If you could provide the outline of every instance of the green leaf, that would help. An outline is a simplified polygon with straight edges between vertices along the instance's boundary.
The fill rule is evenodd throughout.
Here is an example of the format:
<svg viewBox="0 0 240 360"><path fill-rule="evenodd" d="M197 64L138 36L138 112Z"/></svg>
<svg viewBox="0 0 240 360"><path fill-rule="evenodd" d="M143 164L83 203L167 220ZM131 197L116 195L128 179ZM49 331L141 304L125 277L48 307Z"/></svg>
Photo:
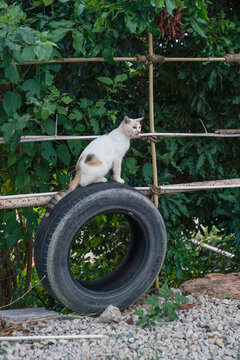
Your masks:
<svg viewBox="0 0 240 360"><path fill-rule="evenodd" d="M159 299L157 295L153 294L152 296L146 299L145 304L153 305L157 307L159 306Z"/></svg>
<svg viewBox="0 0 240 360"><path fill-rule="evenodd" d="M35 34L33 30L31 28L27 27L20 27L19 26L18 31L21 36L23 40L26 44L33 45L35 42Z"/></svg>
<svg viewBox="0 0 240 360"><path fill-rule="evenodd" d="M23 171L21 171L21 173L20 171L16 177L15 181L15 185L17 189L17 190L21 190L22 189L27 185L29 184L31 180L29 174Z"/></svg>
<svg viewBox="0 0 240 360"><path fill-rule="evenodd" d="M34 156L36 152L36 148L34 142L25 142L27 143L23 143L22 146L23 152L31 157L33 157Z"/></svg>
<svg viewBox="0 0 240 360"><path fill-rule="evenodd" d="M6 122L2 127L4 141L7 143L11 140L10 144L12 147L12 149L16 149L15 148L20 139L20 135L18 130L17 132L17 127L15 122Z"/></svg>
<svg viewBox="0 0 240 360"><path fill-rule="evenodd" d="M86 129L84 125L79 123L80 124L77 124L74 130L76 130L80 133L83 133L85 130Z"/></svg>
<svg viewBox="0 0 240 360"><path fill-rule="evenodd" d="M63 96L61 99L61 101L65 103L66 104L68 104L72 102L74 100L69 96Z"/></svg>
<svg viewBox="0 0 240 360"><path fill-rule="evenodd" d="M69 166L70 162L71 156L69 152L68 148L66 144L62 144L58 145L57 149L57 153L59 158L65 165Z"/></svg>
<svg viewBox="0 0 240 360"><path fill-rule="evenodd" d="M93 105L93 101L91 99L83 98L80 100L80 107L84 109L87 109L88 107Z"/></svg>
<svg viewBox="0 0 240 360"><path fill-rule="evenodd" d="M50 115L54 113L56 109L56 103L51 102L47 101L45 101L42 106L41 111L41 115L43 120L47 119L49 116Z"/></svg>
<svg viewBox="0 0 240 360"><path fill-rule="evenodd" d="M17 84L19 80L19 75L16 65L10 64L5 68L5 74L6 76L12 83Z"/></svg>
<svg viewBox="0 0 240 360"><path fill-rule="evenodd" d="M149 32L154 35L161 35L161 32L158 26L155 24L151 22L151 23L148 24L148 32Z"/></svg>
<svg viewBox="0 0 240 360"><path fill-rule="evenodd" d="M125 81L128 77L126 74L120 74L122 75L117 75L114 80L115 83L117 84Z"/></svg>
<svg viewBox="0 0 240 360"><path fill-rule="evenodd" d="M83 33L75 29L72 32L72 36L74 41L73 42L73 46L75 50L76 50L75 55L78 55L82 53L85 55L84 42L84 38Z"/></svg>
<svg viewBox="0 0 240 360"><path fill-rule="evenodd" d="M103 83L109 85L113 85L113 82L111 78L105 77L99 77L96 79Z"/></svg>
<svg viewBox="0 0 240 360"><path fill-rule="evenodd" d="M102 54L105 60L111 64L115 65L116 63L113 58L115 51L115 49L113 48L104 48Z"/></svg>
<svg viewBox="0 0 240 360"><path fill-rule="evenodd" d="M17 156L16 153L9 153L8 156L8 165L9 167L13 165L16 161L17 160Z"/></svg>
<svg viewBox="0 0 240 360"><path fill-rule="evenodd" d="M157 315L156 315L152 318L154 321L161 322L162 322L162 318Z"/></svg>
<svg viewBox="0 0 240 360"><path fill-rule="evenodd" d="M92 116L97 116L105 114L106 110L106 108L104 107L96 108L98 107L94 108L93 108L89 110L89 114Z"/></svg>
<svg viewBox="0 0 240 360"><path fill-rule="evenodd" d="M175 309L174 305L170 302L166 302L162 304L162 305L164 309L165 315L168 317L169 321L172 321L176 319L177 317L176 309Z"/></svg>
<svg viewBox="0 0 240 360"><path fill-rule="evenodd" d="M169 14L172 15L172 13L176 6L175 4L175 0L165 0L166 5L166 9Z"/></svg>
<svg viewBox="0 0 240 360"><path fill-rule="evenodd" d="M49 135L54 135L55 133L55 126L56 128L55 122L51 119L46 119L41 122L41 125L43 132Z"/></svg>
<svg viewBox="0 0 240 360"><path fill-rule="evenodd" d="M20 108L22 104L22 100L21 95L15 92L7 92L4 97L3 100L3 106L6 113L9 117L12 115Z"/></svg>
<svg viewBox="0 0 240 360"><path fill-rule="evenodd" d="M0 9L6 9L7 7L7 5L4 0L0 0Z"/></svg>
<svg viewBox="0 0 240 360"><path fill-rule="evenodd" d="M46 60L46 61L50 59L53 50L52 45L44 44L43 44L36 46L34 49L34 51L37 57L40 61L42 60Z"/></svg>
<svg viewBox="0 0 240 360"><path fill-rule="evenodd" d="M90 119L90 123L93 128L94 133L96 136L99 132L99 124L97 120L98 119L92 118Z"/></svg>
<svg viewBox="0 0 240 360"><path fill-rule="evenodd" d="M135 33L137 28L137 24L138 26L136 19L132 16L127 13L124 18L127 29L131 32L129 33Z"/></svg>
<svg viewBox="0 0 240 360"><path fill-rule="evenodd" d="M82 150L84 146L85 145L81 142L77 140L72 140L70 141L71 140L67 141L68 146L71 152L74 156L79 156L79 155Z"/></svg>
<svg viewBox="0 0 240 360"><path fill-rule="evenodd" d="M81 120L83 116L82 112L81 112L77 109L73 109L73 110L69 116L69 119L74 120L80 121Z"/></svg>
<svg viewBox="0 0 240 360"><path fill-rule="evenodd" d="M75 3L74 10L74 16L75 18L80 16L83 12L85 7L85 4L81 3Z"/></svg>
<svg viewBox="0 0 240 360"><path fill-rule="evenodd" d="M164 6L164 0L152 0L150 1L152 6L159 8L163 8Z"/></svg>
<svg viewBox="0 0 240 360"><path fill-rule="evenodd" d="M67 33L72 29L70 28L71 29L65 28L60 28L53 30L50 35L50 39L54 42L57 42L64 38Z"/></svg>
<svg viewBox="0 0 240 360"><path fill-rule="evenodd" d="M36 78L33 79L31 79L25 80L21 86L19 86L19 89L26 92L26 96L28 97L32 97L36 95L38 98L40 94L40 88L39 80Z"/></svg>
<svg viewBox="0 0 240 360"><path fill-rule="evenodd" d="M55 1L53 0L43 0L45 6L47 6L53 3Z"/></svg>
<svg viewBox="0 0 240 360"><path fill-rule="evenodd" d="M57 104L56 107L56 109L58 113L63 115L67 115L67 109L63 106L61 106Z"/></svg>
<svg viewBox="0 0 240 360"><path fill-rule="evenodd" d="M53 147L51 142L47 141L42 143L42 148L41 153L42 157L50 163L54 164L55 166L57 163L57 154Z"/></svg>
<svg viewBox="0 0 240 360"><path fill-rule="evenodd" d="M189 213L187 207L185 205L181 205L180 207L179 205L179 209L182 213L184 215L187 217L189 217Z"/></svg>
<svg viewBox="0 0 240 360"><path fill-rule="evenodd" d="M174 295L174 299L180 303L187 303L189 301L188 298L180 294L180 292L176 292Z"/></svg>
<svg viewBox="0 0 240 360"><path fill-rule="evenodd" d="M49 177L49 166L43 162L41 162L41 163L35 166L34 169L38 177L44 181L47 181Z"/></svg>
<svg viewBox="0 0 240 360"><path fill-rule="evenodd" d="M175 268L176 272L176 276L178 280L182 280L183 275L182 277L182 275L183 271L181 266L180 265L176 265Z"/></svg>
<svg viewBox="0 0 240 360"><path fill-rule="evenodd" d="M205 162L206 158L204 154L202 153L199 157L197 163L196 170L199 171L203 166Z"/></svg>
<svg viewBox="0 0 240 360"><path fill-rule="evenodd" d="M101 237L99 236L97 237L93 237L95 238L91 239L90 244L91 247L95 247L99 245L101 242Z"/></svg>
<svg viewBox="0 0 240 360"><path fill-rule="evenodd" d="M232 99L232 104L239 104L240 102L240 96L235 96L237 97L234 97L233 101Z"/></svg>
<svg viewBox="0 0 240 360"><path fill-rule="evenodd" d="M35 55L34 48L33 46L28 46L30 47L25 47L22 52L22 54L24 61L30 61L35 59Z"/></svg>
<svg viewBox="0 0 240 360"><path fill-rule="evenodd" d="M131 150L133 151L134 155L139 156L141 156L142 158L143 155L140 151L131 146Z"/></svg>
<svg viewBox="0 0 240 360"><path fill-rule="evenodd" d="M164 284L159 290L159 296L164 298L166 299L172 292L171 290L165 282Z"/></svg>
<svg viewBox="0 0 240 360"><path fill-rule="evenodd" d="M89 57L95 57L100 53L102 49L102 45L101 44L97 44L99 45L95 45L94 47L92 47L90 54L89 52Z"/></svg>
<svg viewBox="0 0 240 360"><path fill-rule="evenodd" d="M199 25L195 19L192 19L191 22L192 27L195 32L199 35L204 38L207 38L206 33L205 35L204 29L203 27Z"/></svg>
<svg viewBox="0 0 240 360"><path fill-rule="evenodd" d="M10 19L9 15L4 15L0 16L0 23L8 23Z"/></svg>
<svg viewBox="0 0 240 360"><path fill-rule="evenodd" d="M69 184L69 180L70 180L68 175L64 173L65 174L60 174L58 175L58 179L62 187L63 188L64 188Z"/></svg>
<svg viewBox="0 0 240 360"><path fill-rule="evenodd" d="M150 163L145 163L143 166L142 170L144 179L146 182L147 183L151 183L152 181L153 175L152 164Z"/></svg>
<svg viewBox="0 0 240 360"><path fill-rule="evenodd" d="M138 161L134 158L130 157L125 160L125 161L127 169L129 173L129 174L134 175L135 175L138 169L137 162Z"/></svg>

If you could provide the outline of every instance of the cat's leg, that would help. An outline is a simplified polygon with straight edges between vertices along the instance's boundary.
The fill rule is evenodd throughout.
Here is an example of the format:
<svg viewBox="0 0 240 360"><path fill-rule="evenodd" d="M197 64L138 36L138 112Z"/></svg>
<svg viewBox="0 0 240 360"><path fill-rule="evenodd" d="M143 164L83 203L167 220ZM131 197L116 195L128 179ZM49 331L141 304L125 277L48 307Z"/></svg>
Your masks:
<svg viewBox="0 0 240 360"><path fill-rule="evenodd" d="M112 172L112 179L120 183L124 183L124 181L121 177L121 162L123 161L121 161L117 159L113 161Z"/></svg>
<svg viewBox="0 0 240 360"><path fill-rule="evenodd" d="M99 179L99 182L107 182L107 179L105 177L101 177L103 178Z"/></svg>

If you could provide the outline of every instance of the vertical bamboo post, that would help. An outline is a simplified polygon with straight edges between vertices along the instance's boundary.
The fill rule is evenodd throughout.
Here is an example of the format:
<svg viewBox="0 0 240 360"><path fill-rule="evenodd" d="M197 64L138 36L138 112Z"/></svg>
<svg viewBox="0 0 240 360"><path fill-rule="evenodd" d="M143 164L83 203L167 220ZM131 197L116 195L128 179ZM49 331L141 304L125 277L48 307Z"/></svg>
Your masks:
<svg viewBox="0 0 240 360"><path fill-rule="evenodd" d="M153 64L150 64L149 67L149 108L150 128L150 132L153 133L155 132L154 119L154 104L153 83ZM158 187L157 163L156 152L156 146L155 142L151 140L151 151L152 157L153 179L153 184ZM148 33L149 51L149 55L153 55L153 39L152 34ZM153 201L156 207L158 207L158 196L157 194L153 194ZM159 290L159 280L158 275L155 281L155 290Z"/></svg>

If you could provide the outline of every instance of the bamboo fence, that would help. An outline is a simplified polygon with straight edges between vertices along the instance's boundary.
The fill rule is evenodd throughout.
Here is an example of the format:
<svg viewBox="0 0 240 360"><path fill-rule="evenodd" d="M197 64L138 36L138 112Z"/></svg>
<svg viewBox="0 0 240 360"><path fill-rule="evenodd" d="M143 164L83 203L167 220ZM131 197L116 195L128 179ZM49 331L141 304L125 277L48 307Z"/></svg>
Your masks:
<svg viewBox="0 0 240 360"><path fill-rule="evenodd" d="M150 133L143 133L136 137L136 139L149 140L151 145L153 176L153 184L146 187L136 188L141 192L152 197L154 203L158 208L158 195L192 191L208 190L240 187L240 179L219 180L206 182L202 182L187 184L165 185L158 185L156 146L156 140L168 137L199 137L222 138L229 138L240 137L240 129L232 130L218 130L214 133L159 133L155 132L154 121L154 89L153 91L154 67L155 64L162 64L166 62L217 62L236 63L240 64L240 55L236 54L232 55L227 54L223 57L201 57L197 58L187 57L164 57L153 53L153 39L152 34L148 34L148 54L142 55L138 55L131 57L114 57L114 62L134 62L141 63L149 67L149 107ZM0 196L0 209L28 207L32 207L41 206L47 204L56 193L53 192L49 193L27 194L18 195ZM22 63L12 62L18 66L47 64L62 63L70 63L106 62L106 60L102 57L85 58L79 57L74 58L59 58L46 61L33 60ZM93 140L99 136L58 136L56 131L55 136L36 135L32 136L22 136L20 142L64 141L69 140ZM209 249L221 253L221 250L208 246ZM4 139L0 137L0 144L4 144ZM199 242L195 242L196 245L205 246Z"/></svg>

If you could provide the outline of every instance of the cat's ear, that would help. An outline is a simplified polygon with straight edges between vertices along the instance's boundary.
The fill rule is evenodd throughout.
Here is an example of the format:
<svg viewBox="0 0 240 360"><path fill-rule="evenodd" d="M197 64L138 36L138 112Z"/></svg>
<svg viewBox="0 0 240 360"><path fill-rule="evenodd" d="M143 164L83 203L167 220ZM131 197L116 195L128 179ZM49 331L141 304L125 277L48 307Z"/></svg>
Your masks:
<svg viewBox="0 0 240 360"><path fill-rule="evenodd" d="M135 121L141 122L144 118L145 117L143 117L135 119Z"/></svg>
<svg viewBox="0 0 240 360"><path fill-rule="evenodd" d="M127 124L131 122L130 118L127 116L125 116L124 119L124 123Z"/></svg>

